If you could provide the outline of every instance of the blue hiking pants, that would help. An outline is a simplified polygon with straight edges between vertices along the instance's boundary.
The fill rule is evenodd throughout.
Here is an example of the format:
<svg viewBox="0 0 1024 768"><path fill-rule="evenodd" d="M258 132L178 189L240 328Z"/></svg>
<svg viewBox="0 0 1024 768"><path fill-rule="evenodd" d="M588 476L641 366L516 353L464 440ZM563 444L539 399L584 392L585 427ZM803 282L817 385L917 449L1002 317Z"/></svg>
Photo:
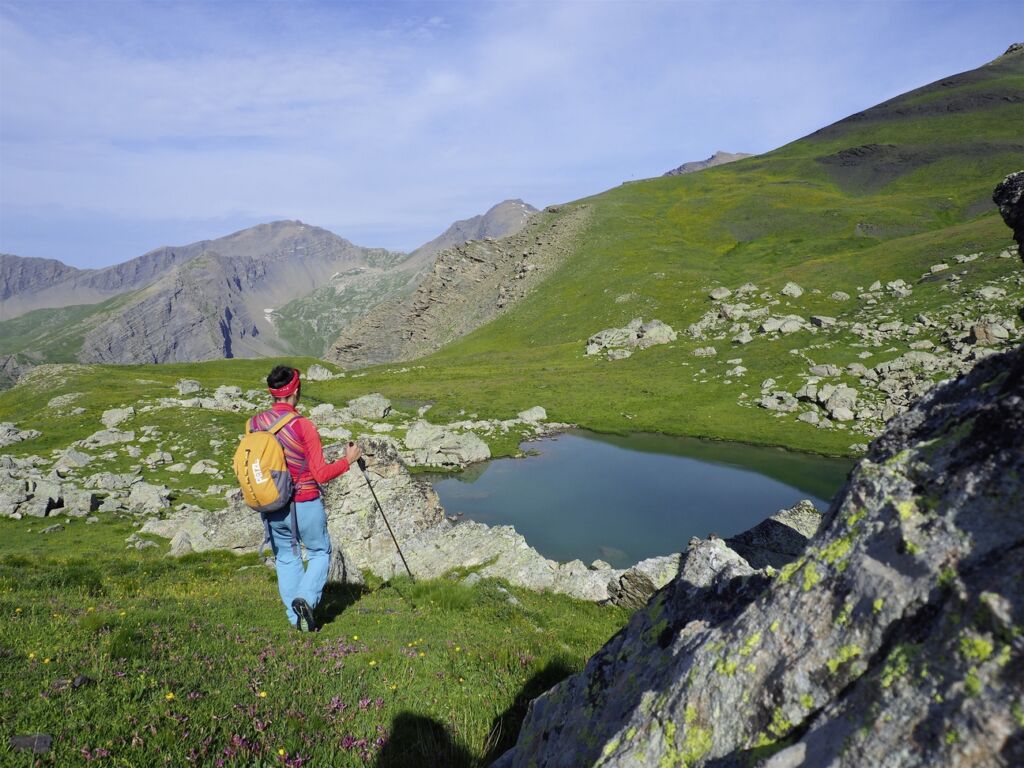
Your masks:
<svg viewBox="0 0 1024 768"><path fill-rule="evenodd" d="M290 605L295 598L302 597L313 609L318 605L328 574L331 552L331 545L324 506L321 497L313 500L296 503L299 542L305 545L307 560L305 568L301 555L293 551L291 544L292 537L290 514L290 506L275 512L267 513L271 536L271 546L275 557L279 591L290 623L294 626L298 618Z"/></svg>

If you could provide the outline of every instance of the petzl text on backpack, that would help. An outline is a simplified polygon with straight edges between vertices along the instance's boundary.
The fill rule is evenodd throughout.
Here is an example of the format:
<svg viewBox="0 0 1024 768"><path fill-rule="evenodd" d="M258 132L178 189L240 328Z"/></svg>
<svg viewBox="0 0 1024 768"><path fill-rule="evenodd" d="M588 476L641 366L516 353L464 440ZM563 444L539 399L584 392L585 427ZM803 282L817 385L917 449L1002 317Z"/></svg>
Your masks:
<svg viewBox="0 0 1024 768"><path fill-rule="evenodd" d="M296 413L286 413L266 430L252 432L250 420L246 425L246 433L240 442L233 459L233 466L245 503L254 510L262 513L281 509L290 503L293 493L293 481L287 466L283 449L276 435L289 421L296 417Z"/></svg>

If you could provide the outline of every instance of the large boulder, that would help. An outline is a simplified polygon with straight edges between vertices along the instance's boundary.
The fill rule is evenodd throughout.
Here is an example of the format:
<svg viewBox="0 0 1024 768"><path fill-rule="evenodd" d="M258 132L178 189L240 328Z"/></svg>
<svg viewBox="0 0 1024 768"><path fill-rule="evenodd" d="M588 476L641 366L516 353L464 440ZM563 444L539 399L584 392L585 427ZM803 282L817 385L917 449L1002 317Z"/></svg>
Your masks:
<svg viewBox="0 0 1024 768"><path fill-rule="evenodd" d="M736 766L755 763L776 753L770 766L1024 765L1024 732L1019 715L1024 687L1024 646L1015 639L1024 619L1024 357L1020 350L986 358L967 376L932 390L917 406L892 420L853 473L802 557L771 578L756 573L721 541L701 542L685 554L678 575L585 665L585 669L532 702L515 747L498 760L498 766Z"/></svg>
<svg viewBox="0 0 1024 768"><path fill-rule="evenodd" d="M170 507L169 497L171 493L166 486L153 484L145 482L137 482L130 487L128 502L129 509L135 512L145 514L157 514Z"/></svg>
<svg viewBox="0 0 1024 768"><path fill-rule="evenodd" d="M403 455L409 463L416 466L453 467L463 467L469 464L489 459L491 455L490 450L486 443L472 432L457 432L419 419L411 425L407 431L404 442L407 450Z"/></svg>
<svg viewBox="0 0 1024 768"><path fill-rule="evenodd" d="M135 408L131 406L123 408L117 408L105 410L102 414L101 420L105 427L111 429L124 422L133 418L136 414Z"/></svg>
<svg viewBox="0 0 1024 768"><path fill-rule="evenodd" d="M385 418L390 412L392 408L392 404L389 400L378 393L372 393L349 401L348 408L354 417L367 420L376 420Z"/></svg>
<svg viewBox="0 0 1024 768"><path fill-rule="evenodd" d="M36 438L41 434L38 430L30 429L21 430L15 424L8 422L2 422L0 425L0 447L5 447L15 443Z"/></svg>
<svg viewBox="0 0 1024 768"><path fill-rule="evenodd" d="M995 189L993 195L993 200L997 205L1005 223L1012 229L1014 238L1017 243L1020 256L1024 261L1024 170L1007 175Z"/></svg>

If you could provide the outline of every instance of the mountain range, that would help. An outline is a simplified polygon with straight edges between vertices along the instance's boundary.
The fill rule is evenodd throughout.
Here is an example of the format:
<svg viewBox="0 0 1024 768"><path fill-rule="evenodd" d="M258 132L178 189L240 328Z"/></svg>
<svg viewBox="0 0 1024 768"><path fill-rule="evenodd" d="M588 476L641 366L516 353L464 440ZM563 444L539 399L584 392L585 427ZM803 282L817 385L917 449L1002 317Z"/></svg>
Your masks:
<svg viewBox="0 0 1024 768"><path fill-rule="evenodd" d="M498 237L518 231L536 210L519 200L508 200L471 219L456 222L442 234L409 254L358 246L326 230L297 221L281 221L255 226L224 237L179 247L162 247L126 262L102 269L81 270L53 260L0 255L0 354L14 355L19 363L66 361L117 363L183 362L228 357L256 357L298 353L320 355L346 324L382 300L410 291L441 250L474 238Z"/></svg>

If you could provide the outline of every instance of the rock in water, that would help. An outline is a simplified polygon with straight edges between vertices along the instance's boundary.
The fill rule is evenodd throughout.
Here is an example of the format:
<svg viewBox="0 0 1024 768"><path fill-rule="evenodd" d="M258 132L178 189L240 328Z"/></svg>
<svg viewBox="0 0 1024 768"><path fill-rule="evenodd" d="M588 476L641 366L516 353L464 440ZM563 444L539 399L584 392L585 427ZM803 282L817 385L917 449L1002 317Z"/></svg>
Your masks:
<svg viewBox="0 0 1024 768"><path fill-rule="evenodd" d="M1024 731L1020 719L1024 681L1024 647L1017 637L1024 615L1024 349L984 359L969 375L934 389L912 409L892 420L855 470L802 557L768 579L718 540L699 542L684 554L679 574L588 662L585 669L532 702L516 745L496 762L496 766L741 766L772 756L771 766L830 766L1024 765Z"/></svg>

